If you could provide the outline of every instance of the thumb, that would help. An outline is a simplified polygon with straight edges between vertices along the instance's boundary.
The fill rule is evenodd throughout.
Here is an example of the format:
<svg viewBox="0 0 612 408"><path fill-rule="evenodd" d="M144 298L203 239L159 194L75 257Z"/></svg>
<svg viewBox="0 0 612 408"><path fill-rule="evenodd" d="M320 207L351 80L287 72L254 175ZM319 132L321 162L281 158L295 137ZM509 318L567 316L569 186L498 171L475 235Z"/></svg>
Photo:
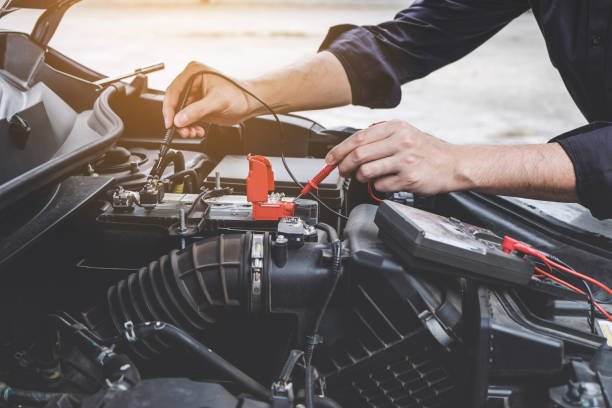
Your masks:
<svg viewBox="0 0 612 408"><path fill-rule="evenodd" d="M175 126L181 128L190 125L206 116L219 110L220 106L217 98L205 97L187 106L175 115L174 120Z"/></svg>

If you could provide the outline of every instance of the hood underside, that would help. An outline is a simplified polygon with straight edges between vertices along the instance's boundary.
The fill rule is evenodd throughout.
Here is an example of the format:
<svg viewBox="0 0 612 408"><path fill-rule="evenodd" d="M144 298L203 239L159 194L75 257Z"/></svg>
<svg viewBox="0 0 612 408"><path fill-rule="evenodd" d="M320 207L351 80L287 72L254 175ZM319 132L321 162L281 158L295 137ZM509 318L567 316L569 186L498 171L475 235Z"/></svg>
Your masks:
<svg viewBox="0 0 612 408"><path fill-rule="evenodd" d="M73 3L76 1L62 0L9 0L7 1L0 2L4 8L26 8L43 9L47 9L51 8L67 3Z"/></svg>

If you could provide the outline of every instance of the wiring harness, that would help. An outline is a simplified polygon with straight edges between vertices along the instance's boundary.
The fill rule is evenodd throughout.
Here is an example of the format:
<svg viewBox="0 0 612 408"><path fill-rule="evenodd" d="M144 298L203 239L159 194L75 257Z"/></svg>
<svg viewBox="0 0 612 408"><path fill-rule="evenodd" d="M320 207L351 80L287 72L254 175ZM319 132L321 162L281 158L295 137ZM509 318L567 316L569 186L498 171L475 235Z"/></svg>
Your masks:
<svg viewBox="0 0 612 408"><path fill-rule="evenodd" d="M577 293L584 295L591 306L591 312L589 316L589 324L593 333L595 332L594 325L594 310L595 308L608 320L612 321L612 316L601 306L600 302L595 300L589 284L593 284L612 296L612 289L601 282L591 277L578 272L554 257L530 246L513 238L506 236L502 242L502 249L507 253L516 252L533 257L542 263L546 270L538 266L533 267L537 273L533 276L541 278L544 277L552 280L568 288ZM556 275L554 275L559 272L564 273L578 279L583 282L586 291L579 288Z"/></svg>

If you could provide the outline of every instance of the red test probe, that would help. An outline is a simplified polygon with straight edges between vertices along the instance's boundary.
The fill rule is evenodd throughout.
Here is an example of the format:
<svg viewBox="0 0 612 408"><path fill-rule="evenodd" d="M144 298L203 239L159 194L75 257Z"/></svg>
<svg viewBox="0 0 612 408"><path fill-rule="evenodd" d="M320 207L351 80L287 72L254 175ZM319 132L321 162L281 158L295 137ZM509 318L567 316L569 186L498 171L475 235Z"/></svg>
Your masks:
<svg viewBox="0 0 612 408"><path fill-rule="evenodd" d="M334 165L326 165L315 177L309 180L304 186L300 193L295 199L296 200L309 193L313 189L318 189L318 185L326 178L327 178L332 171L338 166ZM379 202L383 201L375 196L372 189L371 182L368 182L368 190L373 199ZM385 123L385 121L382 121L371 124L369 127L375 126L379 124Z"/></svg>
<svg viewBox="0 0 612 408"><path fill-rule="evenodd" d="M316 176L309 180L304 186L300 193L295 200L296 200L309 193L313 189L318 189L318 185L326 178L330 175L329 174L337 167L334 165L326 165Z"/></svg>

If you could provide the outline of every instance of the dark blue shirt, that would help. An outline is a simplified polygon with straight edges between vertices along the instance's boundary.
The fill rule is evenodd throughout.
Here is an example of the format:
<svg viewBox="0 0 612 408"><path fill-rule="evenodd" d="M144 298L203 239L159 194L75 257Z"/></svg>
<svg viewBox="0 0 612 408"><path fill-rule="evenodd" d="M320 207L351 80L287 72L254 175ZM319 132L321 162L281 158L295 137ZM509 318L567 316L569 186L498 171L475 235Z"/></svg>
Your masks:
<svg viewBox="0 0 612 408"><path fill-rule="evenodd" d="M417 0L411 7L398 13L394 20L374 26L361 26L343 25L332 27L320 50L329 50L339 59L347 73L351 85L354 104L377 108L395 107L401 101L401 84L421 77L464 56L486 41L516 17L531 8L545 39L551 62L559 71L573 99L590 124L552 139L562 145L573 163L577 181L577 191L581 202L598 218L612 218L612 0Z"/></svg>

